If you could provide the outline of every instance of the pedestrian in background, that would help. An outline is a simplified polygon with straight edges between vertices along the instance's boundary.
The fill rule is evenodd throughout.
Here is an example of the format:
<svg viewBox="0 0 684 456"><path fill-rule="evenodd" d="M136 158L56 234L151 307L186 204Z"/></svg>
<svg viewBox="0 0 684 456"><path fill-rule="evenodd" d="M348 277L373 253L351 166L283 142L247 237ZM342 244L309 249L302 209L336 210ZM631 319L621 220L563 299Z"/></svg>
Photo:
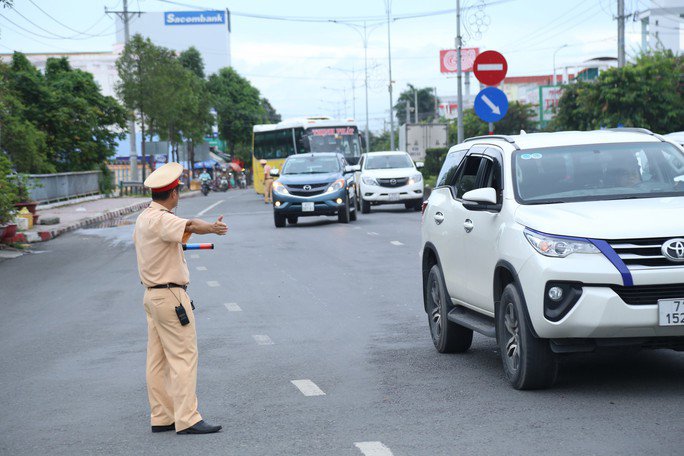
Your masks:
<svg viewBox="0 0 684 456"><path fill-rule="evenodd" d="M271 167L264 158L259 161L263 168L264 184L264 202L267 204L272 203L272 192L273 178L270 174L271 170Z"/></svg>
<svg viewBox="0 0 684 456"><path fill-rule="evenodd" d="M148 176L143 185L152 189L152 203L137 218L133 234L140 280L146 288L143 300L147 318L148 332L146 379L151 413L151 432L175 431L179 434L204 434L217 432L222 428L204 422L198 411L196 391L198 354L193 303L186 292L189 281L189 273L182 247L192 233L226 235L227 227L220 216L214 224L197 219L190 220L177 217L172 211L177 207L180 193L180 177L184 167L177 163L169 163L160 167Z"/></svg>

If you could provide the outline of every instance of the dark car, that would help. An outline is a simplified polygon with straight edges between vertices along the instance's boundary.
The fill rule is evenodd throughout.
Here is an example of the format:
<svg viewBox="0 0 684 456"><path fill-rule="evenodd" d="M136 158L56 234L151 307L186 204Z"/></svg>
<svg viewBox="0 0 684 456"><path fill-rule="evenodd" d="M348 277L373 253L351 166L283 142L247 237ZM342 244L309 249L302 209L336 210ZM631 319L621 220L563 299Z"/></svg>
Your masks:
<svg viewBox="0 0 684 456"><path fill-rule="evenodd" d="M349 166L343 155L336 153L310 153L294 155L287 158L283 165L282 170L273 170L272 174L281 176L273 183L273 196L274 222L276 227L285 227L286 221L292 224L296 224L300 216L337 215L339 223L346 223L357 219L354 173L359 166Z"/></svg>

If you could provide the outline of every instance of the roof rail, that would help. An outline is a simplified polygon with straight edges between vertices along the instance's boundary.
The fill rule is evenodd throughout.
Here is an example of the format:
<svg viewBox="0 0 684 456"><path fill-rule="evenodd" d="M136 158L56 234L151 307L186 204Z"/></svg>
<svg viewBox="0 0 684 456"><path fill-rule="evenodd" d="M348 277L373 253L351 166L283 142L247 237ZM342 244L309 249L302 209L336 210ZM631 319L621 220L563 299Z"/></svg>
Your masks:
<svg viewBox="0 0 684 456"><path fill-rule="evenodd" d="M649 135L654 137L664 142L667 141L662 136L649 130L645 128L633 127L621 127L617 128L611 128L607 130L617 132L625 132L640 133Z"/></svg>
<svg viewBox="0 0 684 456"><path fill-rule="evenodd" d="M516 149L520 150L513 137L506 135L481 135L483 136L478 136L467 138L463 142L473 141L473 140L496 139L501 139L513 145Z"/></svg>

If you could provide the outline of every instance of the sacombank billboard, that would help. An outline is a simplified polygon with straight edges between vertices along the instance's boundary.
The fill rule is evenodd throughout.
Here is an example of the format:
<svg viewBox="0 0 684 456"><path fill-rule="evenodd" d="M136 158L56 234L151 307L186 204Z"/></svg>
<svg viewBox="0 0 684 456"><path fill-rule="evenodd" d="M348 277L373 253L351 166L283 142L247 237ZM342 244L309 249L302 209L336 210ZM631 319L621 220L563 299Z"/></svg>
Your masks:
<svg viewBox="0 0 684 456"><path fill-rule="evenodd" d="M164 15L165 25L204 25L225 24L225 11L193 11L191 12L165 12Z"/></svg>

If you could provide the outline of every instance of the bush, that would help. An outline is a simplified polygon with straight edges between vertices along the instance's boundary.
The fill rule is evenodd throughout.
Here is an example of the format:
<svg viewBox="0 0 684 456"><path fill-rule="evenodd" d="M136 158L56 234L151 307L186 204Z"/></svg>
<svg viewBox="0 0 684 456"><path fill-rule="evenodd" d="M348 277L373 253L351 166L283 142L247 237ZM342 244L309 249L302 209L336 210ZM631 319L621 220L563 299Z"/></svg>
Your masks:
<svg viewBox="0 0 684 456"><path fill-rule="evenodd" d="M11 163L7 157L2 153L0 153L0 225L11 221L14 210L14 203L18 202L18 190L9 174L12 172Z"/></svg>
<svg viewBox="0 0 684 456"><path fill-rule="evenodd" d="M447 148L427 148L426 151L426 155L423 168L422 173L426 178L429 176L436 176L438 175L447 153L449 149Z"/></svg>
<svg viewBox="0 0 684 456"><path fill-rule="evenodd" d="M114 191L115 185L113 179L113 174L112 172L104 162L100 164L99 169L101 172L98 182L99 190L101 194L105 195L109 195Z"/></svg>

